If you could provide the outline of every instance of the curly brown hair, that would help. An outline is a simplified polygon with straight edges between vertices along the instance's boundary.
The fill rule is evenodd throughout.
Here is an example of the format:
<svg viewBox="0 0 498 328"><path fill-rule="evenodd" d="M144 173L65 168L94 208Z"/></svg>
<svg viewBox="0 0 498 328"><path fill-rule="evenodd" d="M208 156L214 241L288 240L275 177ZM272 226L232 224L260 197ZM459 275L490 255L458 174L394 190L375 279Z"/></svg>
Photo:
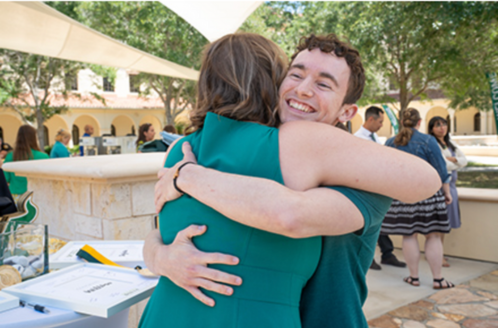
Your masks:
<svg viewBox="0 0 498 328"><path fill-rule="evenodd" d="M306 49L310 51L317 48L326 53L334 53L337 57L344 58L351 71L349 81L347 92L343 101L343 104L354 104L359 100L363 92L365 83L365 73L360 56L358 51L349 44L339 39L334 33L326 35L321 35L317 36L313 34L309 36L301 38L296 51L291 58L291 64L299 53Z"/></svg>
<svg viewBox="0 0 498 328"><path fill-rule="evenodd" d="M276 127L280 123L277 113L277 109L279 98L278 90L285 76L288 64L286 55L275 43L262 36L251 33L239 33L227 35L208 45L204 52L197 89L197 103L190 116L191 124L186 133L191 133L203 127L204 119L209 111L235 120L257 122L264 125Z"/></svg>
<svg viewBox="0 0 498 328"><path fill-rule="evenodd" d="M394 144L398 146L403 146L407 145L411 138L413 134L412 128L416 127L420 119L420 114L418 110L414 108L407 108L403 113L401 123L402 127L396 136L394 140Z"/></svg>

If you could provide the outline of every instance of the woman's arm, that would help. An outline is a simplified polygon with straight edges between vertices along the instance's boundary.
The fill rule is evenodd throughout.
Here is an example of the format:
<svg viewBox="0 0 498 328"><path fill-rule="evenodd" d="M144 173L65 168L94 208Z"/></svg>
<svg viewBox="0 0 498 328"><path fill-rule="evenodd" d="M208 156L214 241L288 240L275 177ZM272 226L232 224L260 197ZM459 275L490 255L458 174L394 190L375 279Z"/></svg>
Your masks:
<svg viewBox="0 0 498 328"><path fill-rule="evenodd" d="M456 166L457 164L458 168L462 168L468 165L468 161L465 155L461 150L460 148L456 147L455 148L455 157L457 161Z"/></svg>

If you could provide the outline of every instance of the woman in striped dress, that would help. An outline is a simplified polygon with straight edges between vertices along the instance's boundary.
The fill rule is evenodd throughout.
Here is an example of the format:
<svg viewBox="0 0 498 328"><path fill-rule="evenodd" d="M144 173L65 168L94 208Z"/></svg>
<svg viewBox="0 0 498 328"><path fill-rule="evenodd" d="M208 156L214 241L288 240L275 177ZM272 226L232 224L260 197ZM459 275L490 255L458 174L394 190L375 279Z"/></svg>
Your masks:
<svg viewBox="0 0 498 328"><path fill-rule="evenodd" d="M407 108L402 115L402 128L396 136L387 140L386 145L412 154L425 160L435 168L440 176L443 186L435 195L421 202L409 204L394 200L383 222L381 234L398 235L403 235L403 253L411 275L403 280L414 286L420 286L418 269L420 254L418 240L418 233L422 234L426 237L425 246L425 254L433 275L433 288L438 289L455 287L452 283L442 277L441 270L443 255L442 234L451 231L446 206L451 203L452 199L449 186L450 176L447 171L446 165L436 140L433 136L428 135L418 132L421 121L419 112L413 108Z"/></svg>

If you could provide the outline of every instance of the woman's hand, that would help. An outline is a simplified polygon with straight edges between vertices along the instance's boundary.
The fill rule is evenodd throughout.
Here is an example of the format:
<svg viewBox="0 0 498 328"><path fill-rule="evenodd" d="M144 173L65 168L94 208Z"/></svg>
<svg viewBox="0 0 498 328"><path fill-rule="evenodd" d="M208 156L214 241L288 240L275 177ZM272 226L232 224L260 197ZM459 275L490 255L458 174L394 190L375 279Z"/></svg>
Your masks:
<svg viewBox="0 0 498 328"><path fill-rule="evenodd" d="M448 205L452 203L452 197L451 195L449 183L443 183L443 187L442 187L445 197L445 201L446 205Z"/></svg>
<svg viewBox="0 0 498 328"><path fill-rule="evenodd" d="M180 166L187 162L197 163L196 158L189 143L186 142L182 144L182 151L184 155L183 160L177 163L173 167L169 168L164 168L159 171L158 174L159 181L155 184L155 199L154 201L155 205L156 213L159 213L166 202L174 200L178 198L183 195L173 186L173 179L175 174Z"/></svg>
<svg viewBox="0 0 498 328"><path fill-rule="evenodd" d="M446 159L454 163L457 163L457 159L454 157L448 156L450 157L446 157Z"/></svg>

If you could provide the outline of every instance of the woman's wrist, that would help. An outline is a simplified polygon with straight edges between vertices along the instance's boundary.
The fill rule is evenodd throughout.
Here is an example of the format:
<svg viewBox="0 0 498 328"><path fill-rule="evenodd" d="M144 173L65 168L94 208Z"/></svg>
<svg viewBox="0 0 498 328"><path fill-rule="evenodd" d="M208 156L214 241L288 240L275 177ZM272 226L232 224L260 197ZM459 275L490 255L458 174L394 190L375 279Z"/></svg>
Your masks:
<svg viewBox="0 0 498 328"><path fill-rule="evenodd" d="M181 194L185 194L186 193L184 189L180 187L179 186L179 180L181 173L179 173L183 171L182 175L185 175L186 173L183 172L185 169L187 166L191 166L188 164L197 164L193 162L186 162L184 163L178 167L174 175L173 180L173 185L176 190L177 191Z"/></svg>

